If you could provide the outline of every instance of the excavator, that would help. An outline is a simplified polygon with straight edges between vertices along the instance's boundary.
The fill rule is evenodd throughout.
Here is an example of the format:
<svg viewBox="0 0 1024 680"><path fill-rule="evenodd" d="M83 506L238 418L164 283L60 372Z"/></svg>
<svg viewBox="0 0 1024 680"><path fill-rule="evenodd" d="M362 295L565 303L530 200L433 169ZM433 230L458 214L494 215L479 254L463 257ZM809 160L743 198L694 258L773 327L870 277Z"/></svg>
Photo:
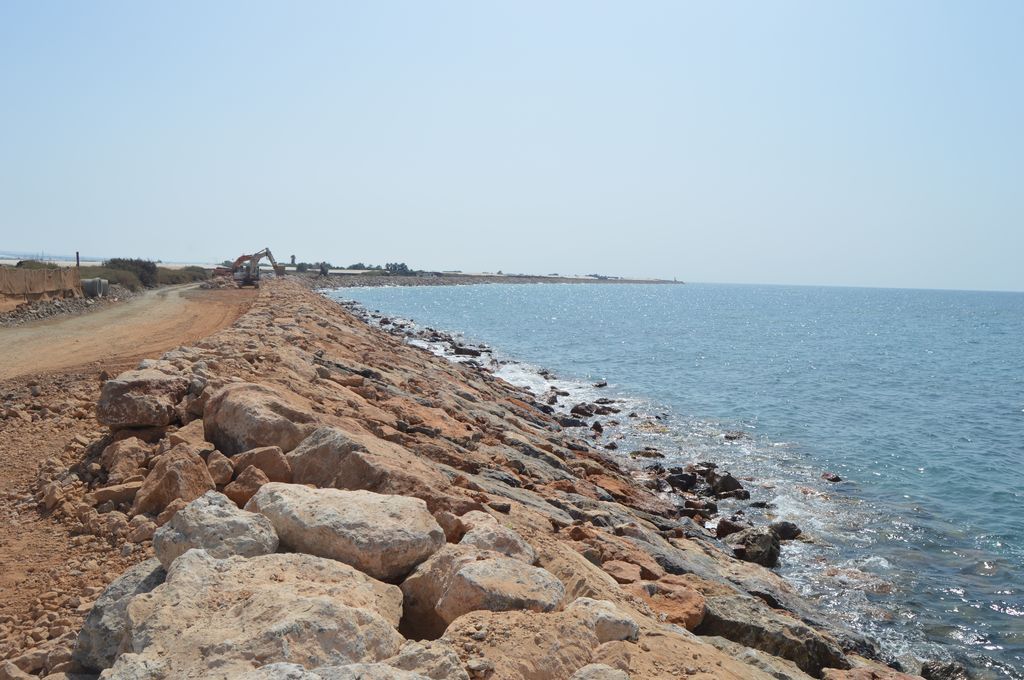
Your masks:
<svg viewBox="0 0 1024 680"><path fill-rule="evenodd" d="M285 267L277 263L268 247L254 254L247 254L239 256L230 267L218 267L214 272L214 276L230 276L239 287L249 286L258 287L260 279L260 260L265 257L269 260L276 275L282 277L285 273Z"/></svg>

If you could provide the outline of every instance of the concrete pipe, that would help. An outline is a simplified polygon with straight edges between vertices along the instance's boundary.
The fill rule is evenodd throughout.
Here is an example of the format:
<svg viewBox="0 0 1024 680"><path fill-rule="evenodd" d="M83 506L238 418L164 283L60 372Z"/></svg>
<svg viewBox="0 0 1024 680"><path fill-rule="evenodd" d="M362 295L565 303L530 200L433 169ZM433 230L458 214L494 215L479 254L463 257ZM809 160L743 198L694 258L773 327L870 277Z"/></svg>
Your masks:
<svg viewBox="0 0 1024 680"><path fill-rule="evenodd" d="M90 298L103 297L109 295L109 281L101 278L81 279L82 292L85 296Z"/></svg>

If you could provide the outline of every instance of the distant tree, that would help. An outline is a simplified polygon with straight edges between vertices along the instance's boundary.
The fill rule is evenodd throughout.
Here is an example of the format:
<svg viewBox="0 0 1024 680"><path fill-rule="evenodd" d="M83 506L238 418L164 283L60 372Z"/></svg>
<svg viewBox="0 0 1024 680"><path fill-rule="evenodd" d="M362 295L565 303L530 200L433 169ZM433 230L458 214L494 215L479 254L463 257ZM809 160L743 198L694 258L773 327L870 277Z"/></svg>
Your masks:
<svg viewBox="0 0 1024 680"><path fill-rule="evenodd" d="M300 273L304 273L308 271L310 264L305 262L301 262L296 265L296 271Z"/></svg>
<svg viewBox="0 0 1024 680"><path fill-rule="evenodd" d="M386 263L385 268L391 275L410 275L411 272L408 266L404 263Z"/></svg>
<svg viewBox="0 0 1024 680"><path fill-rule="evenodd" d="M363 262L358 262L348 266L347 269L352 270L364 270L368 268Z"/></svg>
<svg viewBox="0 0 1024 680"><path fill-rule="evenodd" d="M136 258L132 259L126 258L113 258L103 262L104 267L129 271L135 274L143 285L147 287L155 287L158 283L158 273L156 264L151 261Z"/></svg>
<svg viewBox="0 0 1024 680"><path fill-rule="evenodd" d="M290 264L294 266L295 264L296 266L296 257L294 254L290 256L290 260L291 260Z"/></svg>

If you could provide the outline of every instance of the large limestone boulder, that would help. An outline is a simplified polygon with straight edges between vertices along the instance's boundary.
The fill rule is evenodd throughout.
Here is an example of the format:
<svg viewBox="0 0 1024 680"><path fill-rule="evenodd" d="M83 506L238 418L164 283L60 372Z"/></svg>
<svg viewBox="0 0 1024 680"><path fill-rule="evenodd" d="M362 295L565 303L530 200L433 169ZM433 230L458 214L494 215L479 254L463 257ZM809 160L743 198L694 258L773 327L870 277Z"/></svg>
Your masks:
<svg viewBox="0 0 1024 680"><path fill-rule="evenodd" d="M505 611L521 609L546 612L556 609L564 599L564 588L561 582L547 571L491 551L481 551L472 546L447 544L416 569L401 585L407 614L402 626L409 636L430 638L439 636L449 624L461 615L474 610Z"/></svg>
<svg viewBox="0 0 1024 680"><path fill-rule="evenodd" d="M173 561L164 584L149 593L135 597L128 606L129 629L127 653L118 658L110 674L113 678L159 677L190 678L234 678L271 663L297 663L309 667L372 663L398 654L404 641L395 629L401 615L401 594L397 587L383 584L340 562L301 554L279 554L218 559L201 550L191 550Z"/></svg>
<svg viewBox="0 0 1024 680"><path fill-rule="evenodd" d="M347 491L335 489L315 489L293 484L271 483L262 486L245 508L265 515L275 527L283 547L290 550L332 558L350 565L376 578L389 581L401 578L445 544L445 535L422 500L403 496L382 495L366 491Z"/></svg>
<svg viewBox="0 0 1024 680"><path fill-rule="evenodd" d="M211 490L175 514L171 520L156 531L153 540L154 553L166 569L180 555L193 548L206 550L212 557L225 558L235 554L246 557L275 553L278 546L278 538L269 520L261 515L240 510L234 502L222 494Z"/></svg>
<svg viewBox="0 0 1024 680"><path fill-rule="evenodd" d="M333 427L322 427L315 430L287 456L292 470L292 482L344 489L360 489L389 494L412 496L422 498L433 511L445 497L451 483L446 477L402 446L370 436L358 435Z"/></svg>
<svg viewBox="0 0 1024 680"><path fill-rule="evenodd" d="M740 596L721 596L707 598L705 618L695 632L701 635L722 637L745 646L792 661L805 673L818 677L824 667L847 669L852 666L836 642L795 619L775 613L752 598Z"/></svg>
<svg viewBox="0 0 1024 680"><path fill-rule="evenodd" d="M189 384L188 378L178 374L170 374L153 368L146 368L125 372L103 383L97 409L97 420L113 429L155 427L164 427L175 421L175 407L185 395Z"/></svg>
<svg viewBox="0 0 1024 680"><path fill-rule="evenodd" d="M173 501L179 499L189 502L216 488L204 460L186 444L179 444L159 457L156 464L135 495L131 514L148 513L158 514Z"/></svg>
<svg viewBox="0 0 1024 680"><path fill-rule="evenodd" d="M211 397L204 408L203 420L206 440L213 443L219 451L230 456L262 446L277 446L286 452L292 450L312 428L315 418L294 396L287 396L267 386L250 383L234 383L225 387Z"/></svg>
<svg viewBox="0 0 1024 680"><path fill-rule="evenodd" d="M77 640L72 658L84 668L98 672L111 666L125 643L128 625L127 610L128 604L135 596L151 591L164 581L166 573L157 559L149 559L134 566L112 582L97 599L85 621Z"/></svg>

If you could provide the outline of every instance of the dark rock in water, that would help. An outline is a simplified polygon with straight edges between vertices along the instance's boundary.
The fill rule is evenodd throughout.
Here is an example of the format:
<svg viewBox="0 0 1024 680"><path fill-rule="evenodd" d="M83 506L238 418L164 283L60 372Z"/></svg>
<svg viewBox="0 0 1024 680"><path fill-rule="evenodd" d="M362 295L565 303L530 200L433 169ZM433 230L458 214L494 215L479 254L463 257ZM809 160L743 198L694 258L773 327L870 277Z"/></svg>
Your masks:
<svg viewBox="0 0 1024 680"><path fill-rule="evenodd" d="M778 521L773 523L769 526L774 530L781 540L792 540L798 537L803 532L795 523L787 521Z"/></svg>
<svg viewBox="0 0 1024 680"><path fill-rule="evenodd" d="M556 394L552 394L548 397L547 402L548 405L553 405L557 403L558 399L558 398Z"/></svg>
<svg viewBox="0 0 1024 680"><path fill-rule="evenodd" d="M677 472L671 472L665 480L675 489L681 491L689 491L695 487L697 480L696 475L691 473Z"/></svg>
<svg viewBox="0 0 1024 680"><path fill-rule="evenodd" d="M609 405L615 403L616 399L604 398L600 398L596 400L595 399L595 403L601 405Z"/></svg>
<svg viewBox="0 0 1024 680"><path fill-rule="evenodd" d="M777 565L781 549L779 537L770 527L760 527L756 528L746 529L728 536L726 543L733 548L736 556L746 561L752 562L768 567L773 567Z"/></svg>
<svg viewBox="0 0 1024 680"><path fill-rule="evenodd" d="M743 489L743 484L729 473L723 475L709 475L708 481L712 489L716 494L720 494L739 490Z"/></svg>
<svg viewBox="0 0 1024 680"><path fill-rule="evenodd" d="M555 389L554 394L560 397L565 397L569 396L569 392L564 390L556 390Z"/></svg>
<svg viewBox="0 0 1024 680"><path fill-rule="evenodd" d="M593 387L598 388L602 388L607 387L608 383L605 381L601 381L596 383L595 384L594 382Z"/></svg>
<svg viewBox="0 0 1024 680"><path fill-rule="evenodd" d="M724 433L724 439L728 441L732 441L740 439L745 437L747 435L743 432L739 431L730 431Z"/></svg>
<svg viewBox="0 0 1024 680"><path fill-rule="evenodd" d="M715 498L722 500L729 498L733 498L739 500L746 500L750 498L750 492L745 489L738 489L738 490L723 492L715 494Z"/></svg>
<svg viewBox="0 0 1024 680"><path fill-rule="evenodd" d="M751 527L748 525L725 518L721 518L718 523L715 534L717 538L724 538L728 536L742 531Z"/></svg>
<svg viewBox="0 0 1024 680"><path fill-rule="evenodd" d="M590 429L596 433L599 434L603 433L604 429L600 422L601 421L594 421L592 424Z"/></svg>
<svg viewBox="0 0 1024 680"><path fill-rule="evenodd" d="M772 507L770 503L766 501L755 501L750 503L750 507L753 508L766 509Z"/></svg>
<svg viewBox="0 0 1024 680"><path fill-rule="evenodd" d="M586 427L587 423L579 418L565 417L559 417L558 420L559 425L564 428L581 427Z"/></svg>
<svg viewBox="0 0 1024 680"><path fill-rule="evenodd" d="M630 412L628 415L628 417L633 418L637 418L639 417L638 413L634 411L635 412Z"/></svg>
<svg viewBox="0 0 1024 680"><path fill-rule="evenodd" d="M971 676L965 668L961 664L951 661L930 661L923 664L921 671L921 676L927 680L971 680Z"/></svg>
<svg viewBox="0 0 1024 680"><path fill-rule="evenodd" d="M634 451L629 454L632 458L653 458L660 459L666 457L655 449L647 446L645 449Z"/></svg>
<svg viewBox="0 0 1024 680"><path fill-rule="evenodd" d="M615 450L619 447L618 446L615 442L610 442L604 446L605 449L610 450Z"/></svg>
<svg viewBox="0 0 1024 680"><path fill-rule="evenodd" d="M457 345L454 348L454 355L477 357L481 356L481 352L478 350L473 348Z"/></svg>
<svg viewBox="0 0 1024 680"><path fill-rule="evenodd" d="M576 416L583 418L587 418L594 415L594 408L590 405L585 403L581 403L573 406L570 411L570 414Z"/></svg>
<svg viewBox="0 0 1024 680"><path fill-rule="evenodd" d="M822 472L821 479L829 482L836 483L841 482L842 478L834 472Z"/></svg>
<svg viewBox="0 0 1024 680"><path fill-rule="evenodd" d="M544 413L550 415L554 415L555 411L551 406L545 405L538 405L538 409Z"/></svg>
<svg viewBox="0 0 1024 680"><path fill-rule="evenodd" d="M714 514L718 512L718 506L714 501L706 500L693 500L687 499L684 503L684 507L706 510L708 513Z"/></svg>

